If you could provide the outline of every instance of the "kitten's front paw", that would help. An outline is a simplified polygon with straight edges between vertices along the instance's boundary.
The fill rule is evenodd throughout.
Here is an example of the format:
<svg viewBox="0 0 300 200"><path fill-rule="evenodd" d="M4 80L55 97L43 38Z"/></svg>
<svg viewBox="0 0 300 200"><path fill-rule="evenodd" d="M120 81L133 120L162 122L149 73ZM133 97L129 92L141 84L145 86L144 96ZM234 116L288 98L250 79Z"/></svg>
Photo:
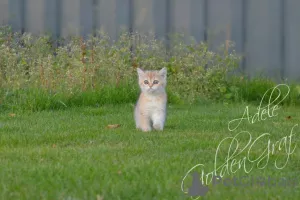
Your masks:
<svg viewBox="0 0 300 200"><path fill-rule="evenodd" d="M163 129L163 125L161 124L154 124L153 127L155 130L162 131Z"/></svg>
<svg viewBox="0 0 300 200"><path fill-rule="evenodd" d="M150 132L151 130L151 128L146 128L141 130L144 132Z"/></svg>
<svg viewBox="0 0 300 200"><path fill-rule="evenodd" d="M150 132L151 131L151 127L147 127L141 128L138 127L136 128L144 132Z"/></svg>

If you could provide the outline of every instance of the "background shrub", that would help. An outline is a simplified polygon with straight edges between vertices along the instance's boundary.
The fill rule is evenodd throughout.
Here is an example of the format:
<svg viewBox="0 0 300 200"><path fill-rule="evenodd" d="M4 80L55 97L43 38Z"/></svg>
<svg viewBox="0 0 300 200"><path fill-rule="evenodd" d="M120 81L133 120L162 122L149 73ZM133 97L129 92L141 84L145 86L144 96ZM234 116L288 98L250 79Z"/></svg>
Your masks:
<svg viewBox="0 0 300 200"><path fill-rule="evenodd" d="M232 75L241 59L234 50L233 44L222 46L215 52L210 51L207 44L202 42L198 43L191 38L187 41L182 34L172 35L170 48L166 51L165 41L157 40L154 34L143 35L138 33L130 34L124 31L115 41L111 40L108 35L99 31L96 36L90 36L85 39L81 37L72 37L53 41L50 36L34 36L29 33L13 33L9 27L0 27L0 109L28 109L34 111L48 109L62 109L67 107L84 105L97 106L108 103L135 103L139 92L136 70L137 66L145 69L160 69L164 67L168 67L168 86L167 90L170 103L195 103L202 99L227 102L236 101L257 101L263 94L265 90L276 83L265 79L244 80L242 76ZM296 105L299 98L299 87L294 86L293 101Z"/></svg>

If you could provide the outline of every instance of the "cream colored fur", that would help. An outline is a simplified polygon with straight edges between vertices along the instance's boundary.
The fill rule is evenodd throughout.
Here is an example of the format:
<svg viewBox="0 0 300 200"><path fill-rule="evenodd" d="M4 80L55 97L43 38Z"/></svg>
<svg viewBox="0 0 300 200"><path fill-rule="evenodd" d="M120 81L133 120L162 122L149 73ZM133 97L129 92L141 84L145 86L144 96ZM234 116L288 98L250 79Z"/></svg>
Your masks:
<svg viewBox="0 0 300 200"><path fill-rule="evenodd" d="M145 132L153 129L158 130L163 130L165 122L166 116L166 111L167 97L165 89L167 82L166 78L167 74L166 68L164 68L159 71L144 71L139 68L137 69L138 75L138 80L141 91L139 98L136 105L134 115L136 124L136 128L141 130Z"/></svg>

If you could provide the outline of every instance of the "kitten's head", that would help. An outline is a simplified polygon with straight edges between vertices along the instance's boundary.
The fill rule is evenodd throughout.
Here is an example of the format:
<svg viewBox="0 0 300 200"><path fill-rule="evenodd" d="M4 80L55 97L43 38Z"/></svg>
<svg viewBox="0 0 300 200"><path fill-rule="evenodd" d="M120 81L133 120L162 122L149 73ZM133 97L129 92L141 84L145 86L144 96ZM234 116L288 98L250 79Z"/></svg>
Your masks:
<svg viewBox="0 0 300 200"><path fill-rule="evenodd" d="M160 93L164 91L166 86L167 80L166 81L167 72L166 68L162 68L162 69L158 71L154 70L152 71L144 71L139 68L137 68L138 75L139 79L139 85L143 93Z"/></svg>

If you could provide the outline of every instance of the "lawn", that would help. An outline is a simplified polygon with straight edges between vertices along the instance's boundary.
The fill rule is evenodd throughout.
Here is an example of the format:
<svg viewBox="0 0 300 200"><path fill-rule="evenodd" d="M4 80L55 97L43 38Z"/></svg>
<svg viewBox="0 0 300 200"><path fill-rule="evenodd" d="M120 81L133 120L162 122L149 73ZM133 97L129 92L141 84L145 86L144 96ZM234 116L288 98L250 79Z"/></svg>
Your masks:
<svg viewBox="0 0 300 200"><path fill-rule="evenodd" d="M222 139L235 135L242 130L250 131L253 140L264 133L270 133L269 140L273 143L290 135L292 127L300 121L300 107L283 107L278 110L278 115L263 121L257 121L253 125L244 120L234 132L228 131L228 122L241 117L247 104L220 104L204 103L200 105L169 105L165 131L145 133L136 130L133 119L133 104L109 105L98 107L89 107L67 108L63 110L32 112L13 112L3 111L0 116L0 198L5 200L14 199L89 199L102 200L167 199L191 199L181 191L181 182L188 170L199 163L204 164L205 173L213 170L216 150ZM264 158L258 166L254 162L252 171L247 174L241 168L234 173L227 174L223 177L243 176L260 177L292 177L298 181L300 177L300 147L295 145L299 144L299 127L294 127L294 137L286 140L286 144L291 143L291 150L296 146L295 150L287 157L288 146L284 146L284 142L278 143L272 155ZM271 186L254 184L249 186L228 186L223 183L216 186L209 185L209 191L203 199L300 199L300 183L293 186ZM249 152L249 158L254 159L262 155L268 144L268 137L263 137ZM220 149L218 156L218 163L223 163L228 151L229 143L225 143ZM247 134L240 136L239 151L247 143ZM185 180L185 190L192 185L190 174ZM240 159L247 156L248 148L235 158ZM119 128L111 129L106 127L110 124L121 124ZM251 105L250 110L252 116L257 105ZM278 169L284 162L288 161L283 169ZM277 168L274 163L277 158ZM252 163L247 163L248 169Z"/></svg>

